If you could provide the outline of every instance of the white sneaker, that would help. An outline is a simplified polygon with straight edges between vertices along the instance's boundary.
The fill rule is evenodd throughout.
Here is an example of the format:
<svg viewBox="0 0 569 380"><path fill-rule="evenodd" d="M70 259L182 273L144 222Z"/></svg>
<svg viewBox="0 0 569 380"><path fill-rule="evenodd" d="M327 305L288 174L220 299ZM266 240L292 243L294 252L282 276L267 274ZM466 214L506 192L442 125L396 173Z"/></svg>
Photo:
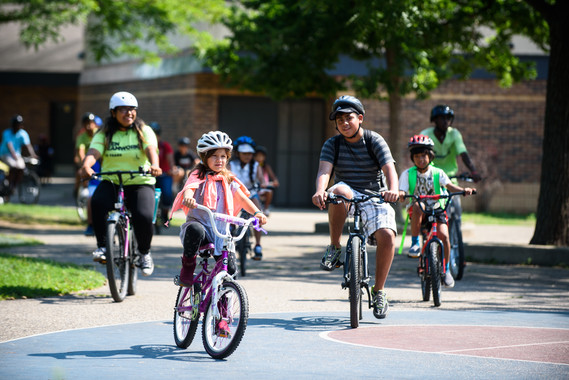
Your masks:
<svg viewBox="0 0 569 380"><path fill-rule="evenodd" d="M93 261L103 263L107 262L106 261L106 248L102 247L100 247L95 250L95 251L92 252Z"/></svg>
<svg viewBox="0 0 569 380"><path fill-rule="evenodd" d="M454 287L455 283L454 279L451 273L447 270L445 274L444 281L444 286L450 288Z"/></svg>
<svg viewBox="0 0 569 380"><path fill-rule="evenodd" d="M150 252L147 254L142 254L140 257L140 265L142 273L145 276L149 276L153 273L154 267L153 259L152 258Z"/></svg>
<svg viewBox="0 0 569 380"><path fill-rule="evenodd" d="M414 258L418 258L420 255L421 251L421 247L419 244L415 244L411 246L408 253L408 257Z"/></svg>

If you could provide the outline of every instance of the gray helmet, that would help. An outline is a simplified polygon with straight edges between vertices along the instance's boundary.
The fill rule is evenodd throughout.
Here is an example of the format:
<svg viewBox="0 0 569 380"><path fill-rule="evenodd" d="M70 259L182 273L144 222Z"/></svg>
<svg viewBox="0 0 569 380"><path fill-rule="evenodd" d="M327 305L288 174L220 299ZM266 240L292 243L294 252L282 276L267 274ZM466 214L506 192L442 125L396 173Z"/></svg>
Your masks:
<svg viewBox="0 0 569 380"><path fill-rule="evenodd" d="M358 114L365 115L365 111L364 107L360 101L360 100L350 95L343 95L334 102L332 106L332 111L329 116L329 120L335 120L336 115L338 112L347 113L354 112Z"/></svg>

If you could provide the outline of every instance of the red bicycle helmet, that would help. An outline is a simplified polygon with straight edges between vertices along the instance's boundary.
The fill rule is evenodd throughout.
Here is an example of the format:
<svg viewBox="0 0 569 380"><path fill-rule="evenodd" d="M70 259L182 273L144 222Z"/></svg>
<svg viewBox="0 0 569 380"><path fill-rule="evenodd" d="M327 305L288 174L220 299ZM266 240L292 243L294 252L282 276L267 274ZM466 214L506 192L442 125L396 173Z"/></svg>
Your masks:
<svg viewBox="0 0 569 380"><path fill-rule="evenodd" d="M433 149L431 148L434 147L434 143L432 139L430 137L423 135L413 135L415 136L411 137L408 143L408 149L411 150L411 149L421 147Z"/></svg>

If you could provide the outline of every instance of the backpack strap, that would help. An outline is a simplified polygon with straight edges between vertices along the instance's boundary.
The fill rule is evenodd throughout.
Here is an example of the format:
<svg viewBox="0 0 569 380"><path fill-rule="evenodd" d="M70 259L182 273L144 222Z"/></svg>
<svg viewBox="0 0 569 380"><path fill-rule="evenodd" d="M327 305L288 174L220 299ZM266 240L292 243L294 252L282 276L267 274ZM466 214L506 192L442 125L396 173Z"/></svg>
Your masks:
<svg viewBox="0 0 569 380"><path fill-rule="evenodd" d="M376 156L373 151L371 142L371 138L372 134L370 130L366 129L364 129L364 142L369 155L375 163L377 165L378 169L381 169L379 162Z"/></svg>

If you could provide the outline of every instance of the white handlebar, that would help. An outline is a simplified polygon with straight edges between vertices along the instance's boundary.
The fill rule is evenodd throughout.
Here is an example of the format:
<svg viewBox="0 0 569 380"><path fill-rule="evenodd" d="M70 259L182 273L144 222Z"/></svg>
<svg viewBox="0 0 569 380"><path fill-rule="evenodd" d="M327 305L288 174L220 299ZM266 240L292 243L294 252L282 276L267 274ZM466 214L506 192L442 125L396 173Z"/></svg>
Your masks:
<svg viewBox="0 0 569 380"><path fill-rule="evenodd" d="M223 221L232 224L240 226L248 226L252 223L255 223L257 219L253 217L246 219L241 218L225 214L212 212L209 208L199 204L197 204L197 208L201 210L206 211L210 218L214 233L219 237L223 239L227 239L231 237L231 233L229 231L229 225L227 225L226 231L225 235L219 232L216 225L215 220ZM247 231L247 228L243 228L238 236L233 237L234 241L238 241L244 236Z"/></svg>

